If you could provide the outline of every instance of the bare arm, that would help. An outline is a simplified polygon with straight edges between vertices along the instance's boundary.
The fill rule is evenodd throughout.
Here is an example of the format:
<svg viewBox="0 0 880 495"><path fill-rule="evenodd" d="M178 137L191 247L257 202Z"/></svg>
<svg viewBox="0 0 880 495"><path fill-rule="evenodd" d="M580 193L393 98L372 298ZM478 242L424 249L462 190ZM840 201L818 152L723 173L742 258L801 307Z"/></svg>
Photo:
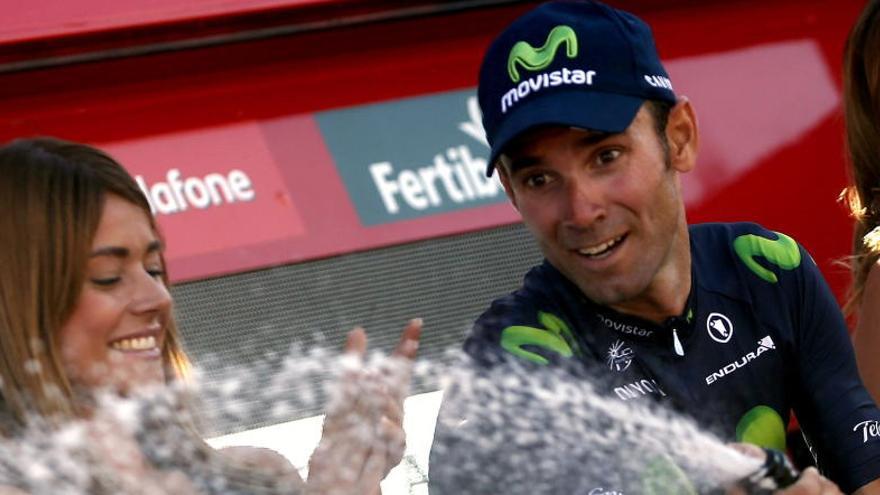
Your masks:
<svg viewBox="0 0 880 495"><path fill-rule="evenodd" d="M880 494L880 479L871 482L858 489L853 495L876 495Z"/></svg>

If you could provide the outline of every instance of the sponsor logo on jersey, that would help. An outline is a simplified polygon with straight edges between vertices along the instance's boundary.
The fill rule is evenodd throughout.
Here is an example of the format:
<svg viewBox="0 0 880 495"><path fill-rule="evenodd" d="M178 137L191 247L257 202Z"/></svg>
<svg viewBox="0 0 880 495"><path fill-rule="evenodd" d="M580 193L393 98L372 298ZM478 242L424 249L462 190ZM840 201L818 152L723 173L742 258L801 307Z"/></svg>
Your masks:
<svg viewBox="0 0 880 495"><path fill-rule="evenodd" d="M717 371L712 373L705 378L706 384L710 385L741 368L746 366L762 354L771 350L775 350L775 344L770 336L766 336L758 342L758 346L756 350L748 353L737 360L726 365Z"/></svg>
<svg viewBox="0 0 880 495"><path fill-rule="evenodd" d="M730 319L724 315L720 313L713 312L708 316L706 325L710 337L717 342L721 343L725 343L729 342L733 334L733 325Z"/></svg>
<svg viewBox="0 0 880 495"><path fill-rule="evenodd" d="M756 261L756 258L762 258L768 262L784 270L792 270L800 266L801 260L800 250L797 243L790 237L778 232L774 232L778 239L769 239L762 236L751 234L740 235L733 242L734 250L746 266L756 275L765 281L774 284L778 282L778 278L776 274Z"/></svg>
<svg viewBox="0 0 880 495"><path fill-rule="evenodd" d="M621 400L625 401L638 398L652 394L659 395L665 398L667 395L659 386L655 380L642 379L625 385L614 388L614 392Z"/></svg>
<svg viewBox="0 0 880 495"><path fill-rule="evenodd" d="M521 325L509 326L502 331L501 340L501 347L517 356L539 364L545 365L549 363L547 358L533 351L537 348L555 353L567 358L574 356L581 356L581 352L573 333L564 320L551 313L539 311L537 317L543 328L537 328Z"/></svg>
<svg viewBox="0 0 880 495"><path fill-rule="evenodd" d="M874 438L880 437L880 423L876 420L869 420L858 423L853 429L854 432L861 432L863 440L863 443L867 443L869 439Z"/></svg>
<svg viewBox="0 0 880 495"><path fill-rule="evenodd" d="M607 357L607 363L610 369L620 372L626 370L631 365L634 354L633 350L629 347L625 347L625 342L618 340L610 346Z"/></svg>
<svg viewBox="0 0 880 495"><path fill-rule="evenodd" d="M642 337L650 337L655 331L636 326L638 325L627 324L615 321L600 314L596 314L607 328L611 329L620 333L628 335L632 335Z"/></svg>

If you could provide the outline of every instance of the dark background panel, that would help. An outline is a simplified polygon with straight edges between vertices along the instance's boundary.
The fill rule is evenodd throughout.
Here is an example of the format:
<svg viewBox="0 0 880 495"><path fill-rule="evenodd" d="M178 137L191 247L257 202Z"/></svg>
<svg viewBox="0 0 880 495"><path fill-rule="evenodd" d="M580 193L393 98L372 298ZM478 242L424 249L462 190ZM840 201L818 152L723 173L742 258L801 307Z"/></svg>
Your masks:
<svg viewBox="0 0 880 495"><path fill-rule="evenodd" d="M490 301L518 287L525 272L542 258L528 231L519 224L499 228L292 265L177 285L173 290L179 322L188 352L202 375L204 404L212 436L248 429L321 413L324 401L325 366L338 352L348 331L359 324L367 329L371 348L388 353L395 347L400 330L409 319L421 316L425 323L419 354L427 372L416 376L413 393L435 390L438 385L434 371L456 353L472 323Z"/></svg>

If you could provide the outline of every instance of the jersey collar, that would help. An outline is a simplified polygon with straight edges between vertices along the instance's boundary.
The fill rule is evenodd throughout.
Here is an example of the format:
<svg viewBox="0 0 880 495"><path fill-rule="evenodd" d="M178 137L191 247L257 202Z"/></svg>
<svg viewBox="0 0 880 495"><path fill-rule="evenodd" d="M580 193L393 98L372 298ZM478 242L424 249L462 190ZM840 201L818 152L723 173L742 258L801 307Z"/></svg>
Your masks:
<svg viewBox="0 0 880 495"><path fill-rule="evenodd" d="M566 291L572 294L577 294L578 303L586 307L589 313L594 314L598 325L626 340L653 343L674 348L674 330L683 347L693 332L695 318L697 314L697 282L694 269L691 270L691 288L682 314L668 318L661 323L657 323L640 317L619 312L609 307L598 304L587 298L573 282L569 280L545 259L542 268L566 287Z"/></svg>

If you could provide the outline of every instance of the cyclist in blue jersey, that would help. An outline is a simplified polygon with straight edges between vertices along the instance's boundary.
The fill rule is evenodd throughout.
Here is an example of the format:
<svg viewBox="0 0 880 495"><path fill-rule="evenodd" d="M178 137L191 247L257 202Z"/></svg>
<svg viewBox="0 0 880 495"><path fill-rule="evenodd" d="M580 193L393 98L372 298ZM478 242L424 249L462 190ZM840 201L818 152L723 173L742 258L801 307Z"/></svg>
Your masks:
<svg viewBox="0 0 880 495"><path fill-rule="evenodd" d="M809 468L785 494L829 493L850 492L865 494L880 493L880 413L859 379L845 323L834 298L809 254L791 237L750 223L687 225L679 177L695 167L699 136L693 104L674 93L672 82L659 60L649 27L634 16L596 2L555 2L543 5L516 20L490 45L481 68L478 94L491 153L487 175L497 170L508 196L539 244L546 260L526 275L522 288L498 300L479 318L463 346L478 368L492 369L514 360L535 367L587 368L599 392L627 403L656 402L683 413L725 440L785 450L785 425L792 411L796 414L824 476ZM448 395L437 428L431 462L431 494L484 493L493 487L473 480L461 466L465 459L479 458L487 468L506 461L508 451L479 453L479 448L455 449L457 439L496 432L468 417L462 422L447 421L448 411L457 409L454 389ZM618 460L610 461L605 474L620 485L569 482L579 476L576 465L537 488L523 488L522 493L645 493L611 475ZM518 487L504 487L503 493L519 493Z"/></svg>

